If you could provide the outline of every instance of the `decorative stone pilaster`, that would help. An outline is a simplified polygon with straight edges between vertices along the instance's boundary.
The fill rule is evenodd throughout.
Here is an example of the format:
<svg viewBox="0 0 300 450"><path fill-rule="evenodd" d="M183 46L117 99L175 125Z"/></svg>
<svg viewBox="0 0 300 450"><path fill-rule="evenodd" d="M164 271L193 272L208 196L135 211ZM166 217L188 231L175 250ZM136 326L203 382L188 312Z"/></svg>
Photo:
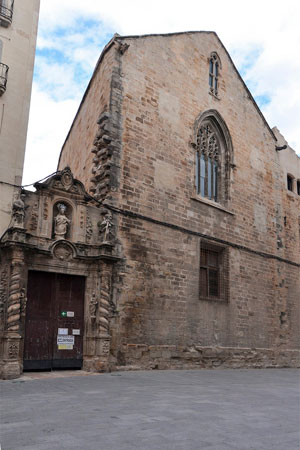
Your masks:
<svg viewBox="0 0 300 450"><path fill-rule="evenodd" d="M19 377L22 371L22 364L21 345L22 341L21 332L21 317L25 317L26 305L26 297L24 285L24 258L22 250L14 249L12 255L12 259L10 267L10 274L8 268L4 270L5 274L1 284L1 296L4 300L4 308L3 315L6 319L4 322L4 328L2 336L2 359L1 364L0 377L6 379L11 379Z"/></svg>

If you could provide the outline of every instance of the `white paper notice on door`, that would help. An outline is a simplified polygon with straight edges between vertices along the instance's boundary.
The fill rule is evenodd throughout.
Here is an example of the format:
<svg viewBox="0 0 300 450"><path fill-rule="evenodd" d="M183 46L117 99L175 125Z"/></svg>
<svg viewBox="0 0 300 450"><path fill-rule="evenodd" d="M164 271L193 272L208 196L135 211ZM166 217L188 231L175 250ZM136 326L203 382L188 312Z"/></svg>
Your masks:
<svg viewBox="0 0 300 450"><path fill-rule="evenodd" d="M75 337L71 335L58 335L57 338L57 345L63 345L65 344L74 345L75 339Z"/></svg>
<svg viewBox="0 0 300 450"><path fill-rule="evenodd" d="M58 335L68 335L68 329L66 328L58 328Z"/></svg>
<svg viewBox="0 0 300 450"><path fill-rule="evenodd" d="M75 335L80 335L80 329L72 329L72 334Z"/></svg>

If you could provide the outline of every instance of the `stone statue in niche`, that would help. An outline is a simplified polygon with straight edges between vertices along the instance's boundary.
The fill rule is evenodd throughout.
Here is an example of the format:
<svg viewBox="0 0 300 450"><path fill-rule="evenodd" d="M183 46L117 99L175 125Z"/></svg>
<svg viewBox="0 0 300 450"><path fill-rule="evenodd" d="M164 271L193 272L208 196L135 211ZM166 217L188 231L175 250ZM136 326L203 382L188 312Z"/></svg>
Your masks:
<svg viewBox="0 0 300 450"><path fill-rule="evenodd" d="M103 215L102 221L98 221L99 232L102 242L102 243L111 242L114 236L113 233L113 220L112 215L110 211L105 211Z"/></svg>
<svg viewBox="0 0 300 450"><path fill-rule="evenodd" d="M98 306L98 301L96 297L95 292L93 292L91 297L90 300L89 306L90 318L94 320L96 319L96 314Z"/></svg>
<svg viewBox="0 0 300 450"><path fill-rule="evenodd" d="M12 212L13 226L16 227L22 228L24 227L25 209L25 202L24 204L25 197L25 193L21 192L15 199L12 206Z"/></svg>
<svg viewBox="0 0 300 450"><path fill-rule="evenodd" d="M59 211L57 215L54 220L54 229L55 239L57 240L61 239L65 239L67 232L71 222L67 217L65 214L66 209L67 209L66 205L62 203L58 203L57 207Z"/></svg>

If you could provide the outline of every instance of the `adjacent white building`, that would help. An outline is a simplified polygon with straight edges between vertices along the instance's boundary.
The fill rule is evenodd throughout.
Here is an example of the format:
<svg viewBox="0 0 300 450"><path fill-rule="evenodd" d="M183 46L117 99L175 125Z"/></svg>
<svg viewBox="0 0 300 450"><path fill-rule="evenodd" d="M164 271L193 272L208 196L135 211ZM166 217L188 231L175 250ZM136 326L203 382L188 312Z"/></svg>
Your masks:
<svg viewBox="0 0 300 450"><path fill-rule="evenodd" d="M14 185L20 185L22 177L28 122L31 92L34 62L39 12L40 0L0 0L0 193L0 237L9 225L11 216L11 208L15 193L19 191Z"/></svg>

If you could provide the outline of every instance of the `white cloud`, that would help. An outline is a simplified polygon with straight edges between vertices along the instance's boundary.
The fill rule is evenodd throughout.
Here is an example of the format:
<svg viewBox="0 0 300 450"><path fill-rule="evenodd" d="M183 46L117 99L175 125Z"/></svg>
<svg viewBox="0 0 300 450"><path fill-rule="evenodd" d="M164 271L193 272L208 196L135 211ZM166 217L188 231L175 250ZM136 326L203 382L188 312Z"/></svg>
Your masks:
<svg viewBox="0 0 300 450"><path fill-rule="evenodd" d="M35 83L32 92L32 103L29 127L28 136L28 142L30 142L30 151L27 151L25 157L25 164L23 180L23 184L28 184L36 181L54 172L56 169L61 146L66 136L71 125L71 121L75 114L78 106L78 101L74 100L68 100L57 102L51 98L47 93L40 91Z"/></svg>
<svg viewBox="0 0 300 450"><path fill-rule="evenodd" d="M114 32L124 35L133 34L163 33L196 30L212 30L216 32L231 55L254 96L264 96L269 98L270 103L260 106L271 128L276 125L288 141L300 155L300 128L298 124L300 115L300 91L299 87L300 67L299 49L300 45L300 28L298 22L300 14L300 3L296 0L275 1L254 0L250 3L237 0L217 0L210 2L167 0L153 0L149 2L137 0L107 2L103 0L41 0L38 46L37 73L32 101L24 180L33 179L44 170L45 160L52 169L56 167L57 157L75 113L89 77L103 47ZM29 165L42 154L37 147L47 148L50 156L39 161L39 170L31 172ZM59 61L55 61L57 51L60 55Z"/></svg>

